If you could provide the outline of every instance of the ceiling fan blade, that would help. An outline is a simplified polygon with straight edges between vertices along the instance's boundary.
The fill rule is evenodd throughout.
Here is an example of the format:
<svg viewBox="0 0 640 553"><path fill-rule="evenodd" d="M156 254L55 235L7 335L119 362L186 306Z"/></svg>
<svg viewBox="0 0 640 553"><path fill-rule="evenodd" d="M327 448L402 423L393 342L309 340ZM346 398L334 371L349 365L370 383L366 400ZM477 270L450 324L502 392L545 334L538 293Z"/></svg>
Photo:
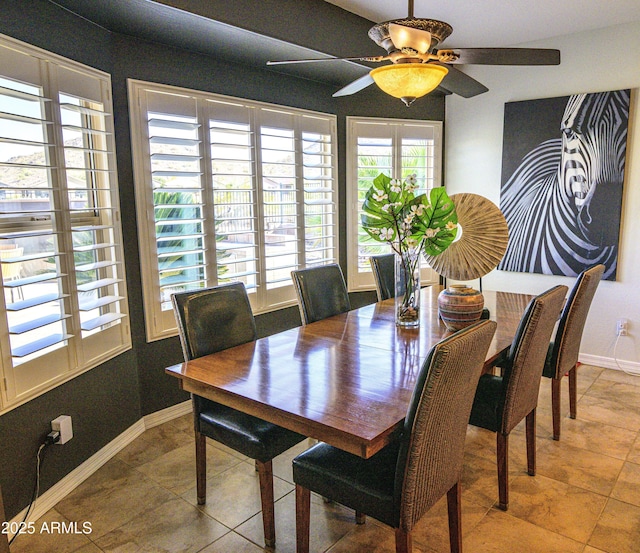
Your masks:
<svg viewBox="0 0 640 553"><path fill-rule="evenodd" d="M288 60L266 61L267 66L290 64L305 63L318 62L342 60L345 61L354 61L377 62L384 61L390 58L387 56L377 56L373 57L334 57L318 58L306 59Z"/></svg>
<svg viewBox="0 0 640 553"><path fill-rule="evenodd" d="M469 48L455 49L450 49L458 58L454 61L446 63L465 64L504 65L556 65L560 64L560 51L553 49L506 48ZM438 55L445 54L449 51L444 49L438 51Z"/></svg>
<svg viewBox="0 0 640 553"><path fill-rule="evenodd" d="M357 79L344 87L333 94L333 97L337 97L350 95L358 92L369 86L375 82L368 72L366 75Z"/></svg>
<svg viewBox="0 0 640 553"><path fill-rule="evenodd" d="M396 49L411 48L421 54L425 54L430 50L432 41L432 36L430 32L393 23L389 23L388 27L389 31L389 36Z"/></svg>
<svg viewBox="0 0 640 553"><path fill-rule="evenodd" d="M448 67L449 71L442 82L439 87L463 97L468 98L487 92L489 89L485 86L468 75L453 67Z"/></svg>

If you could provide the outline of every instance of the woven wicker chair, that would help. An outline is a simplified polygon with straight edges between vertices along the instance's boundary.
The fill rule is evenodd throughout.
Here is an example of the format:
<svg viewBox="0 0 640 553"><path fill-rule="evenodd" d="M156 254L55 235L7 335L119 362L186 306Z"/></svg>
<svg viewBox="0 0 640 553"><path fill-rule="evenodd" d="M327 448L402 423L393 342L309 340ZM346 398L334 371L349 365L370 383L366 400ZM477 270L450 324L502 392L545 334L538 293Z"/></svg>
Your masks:
<svg viewBox="0 0 640 553"><path fill-rule="evenodd" d="M339 265L335 264L330 264L292 271L291 274L298 299L301 318L304 325L335 315L349 311L351 307L343 274Z"/></svg>
<svg viewBox="0 0 640 553"><path fill-rule="evenodd" d="M554 440L559 440L561 428L561 381L564 375L568 373L569 379L570 418L575 419L577 410L577 373L579 350L585 324L590 307L597 288L605 269L605 265L599 264L585 270L579 275L572 289L562 312L554 340L550 345L542 376L551 378L552 400L553 434Z"/></svg>
<svg viewBox="0 0 640 553"><path fill-rule="evenodd" d="M461 520L461 491L460 482L467 423L476 387L496 325L494 321L484 321L475 324L447 338L432 348L418 376L405 420L402 434L399 439L367 460L323 443L318 444L295 458L293 462L293 475L296 486L296 527L297 553L309 553L310 491L316 492L396 528L396 553L411 553L411 532L417 522L443 495L447 493L451 552L458 553L462 550Z"/></svg>
<svg viewBox="0 0 640 553"><path fill-rule="evenodd" d="M193 405L196 451L197 503L203 505L206 501L206 436L241 453L254 460L259 474L265 543L269 547L275 546L275 531L272 459L306 438L305 437L260 419L193 394ZM205 289L174 294L172 300L185 360L189 360L249 342L257 338L255 323L244 285L238 282Z"/></svg>
<svg viewBox="0 0 640 553"><path fill-rule="evenodd" d="M568 290L567 286L556 286L531 300L522 318L503 367L503 376L487 374L480 377L469 421L472 425L484 428L496 433L497 447L497 462L499 493L499 507L504 510L508 510L508 440L510 432L524 419L526 419L527 462L528 472L531 476L535 475L536 466L535 451L535 414L543 368L551 336Z"/></svg>
<svg viewBox="0 0 640 553"><path fill-rule="evenodd" d="M378 301L382 301L394 297L395 293L395 254L391 253L372 256L369 258L376 287Z"/></svg>

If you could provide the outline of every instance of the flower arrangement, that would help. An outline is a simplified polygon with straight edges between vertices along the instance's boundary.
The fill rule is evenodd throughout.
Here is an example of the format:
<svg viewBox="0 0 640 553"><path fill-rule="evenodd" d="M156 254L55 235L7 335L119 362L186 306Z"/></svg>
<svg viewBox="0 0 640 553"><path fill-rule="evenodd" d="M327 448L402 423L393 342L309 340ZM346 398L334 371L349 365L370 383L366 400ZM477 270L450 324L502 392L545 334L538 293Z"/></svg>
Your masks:
<svg viewBox="0 0 640 553"><path fill-rule="evenodd" d="M417 187L415 174L409 176L403 181L393 179L381 173L374 180L364 199L361 221L364 229L374 240L388 242L395 253L399 254L414 249L430 255L437 255L449 247L457 235L457 216L454 204L446 193L444 186L431 189L428 200L425 194L415 195Z"/></svg>
<svg viewBox="0 0 640 553"><path fill-rule="evenodd" d="M457 236L457 216L455 206L443 187L438 187L431 190L428 197L424 194L414 195L417 189L416 175L410 175L404 181L393 179L381 173L374 180L364 199L361 220L362 226L369 236L377 241L389 243L393 251L402 258L402 266L404 290L400 291L403 295L397 314L397 321L406 319L417 322L417 299L419 291L419 279L416 286L413 276L418 273L420 253L436 256L448 248Z"/></svg>

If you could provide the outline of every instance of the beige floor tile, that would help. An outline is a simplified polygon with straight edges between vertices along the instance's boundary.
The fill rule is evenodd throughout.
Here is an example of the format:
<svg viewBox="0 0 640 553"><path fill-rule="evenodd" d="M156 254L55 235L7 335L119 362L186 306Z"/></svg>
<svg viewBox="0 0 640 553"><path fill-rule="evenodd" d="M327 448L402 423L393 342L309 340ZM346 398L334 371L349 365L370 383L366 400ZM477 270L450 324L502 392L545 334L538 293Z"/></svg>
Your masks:
<svg viewBox="0 0 640 553"><path fill-rule="evenodd" d="M578 417L574 420L567 418L563 419L560 441L575 448L596 452L605 452L609 456L625 460L631 450L638 432L597 422L583 420ZM547 439L552 439L551 433Z"/></svg>
<svg viewBox="0 0 640 553"><path fill-rule="evenodd" d="M444 496L430 509L416 525L412 532L413 534L414 543L419 545L420 547L444 553L449 553L450 549L447 504L446 496ZM464 536L469 535L487 513L490 507L480 505L463 499L462 504L462 531Z"/></svg>
<svg viewBox="0 0 640 553"><path fill-rule="evenodd" d="M310 551L315 552L324 552L355 526L355 516L354 511L336 503L325 503L318 495L311 494ZM275 502L276 542L276 553L295 553L295 493L291 492ZM237 533L257 544L264 544L264 537L261 512L250 519L235 529Z"/></svg>
<svg viewBox="0 0 640 553"><path fill-rule="evenodd" d="M586 394L579 399L577 408L580 419L598 422L631 430L636 432L640 430L640 414L635 406L630 406L623 402L618 400L615 396L610 396L606 399Z"/></svg>
<svg viewBox="0 0 640 553"><path fill-rule="evenodd" d="M514 517L497 509L492 509L479 524L476 529L463 539L464 551L476 553L578 553L582 553L584 545L573 540Z"/></svg>
<svg viewBox="0 0 640 553"><path fill-rule="evenodd" d="M317 442L306 439L273 459L273 470L274 474L283 480L293 484L293 479L292 462L295 457L309 448Z"/></svg>
<svg viewBox="0 0 640 553"><path fill-rule="evenodd" d="M640 549L640 508L614 499L610 499L588 543L592 546L608 553L637 553Z"/></svg>
<svg viewBox="0 0 640 553"><path fill-rule="evenodd" d="M612 489L623 465L624 461L602 454L577 448L561 441L551 441L537 450L537 474L592 491L599 494L608 496Z"/></svg>
<svg viewBox="0 0 640 553"><path fill-rule="evenodd" d="M640 376L636 375L629 374L621 370L602 370L601 374L599 378L603 380L608 380L627 384L640 387Z"/></svg>
<svg viewBox="0 0 640 553"><path fill-rule="evenodd" d="M471 454L465 453L464 463L462 475L462 493L464 499L488 508L494 505L498 498L498 489L496 463L495 460L491 460Z"/></svg>
<svg viewBox="0 0 640 553"><path fill-rule="evenodd" d="M366 524L356 526L346 535L327 551L327 553L395 553L395 535L393 530L389 527L368 520ZM413 543L413 553L437 553L435 550Z"/></svg>
<svg viewBox="0 0 640 553"><path fill-rule="evenodd" d="M56 505L56 510L69 520L91 522L93 540L139 516L146 511L150 510L174 498L174 494L159 486L149 478L123 462L115 459L107 463Z"/></svg>
<svg viewBox="0 0 640 553"><path fill-rule="evenodd" d="M607 497L539 475L535 477L524 476L512 478L510 484L509 514L513 516L580 542L586 543L598 520L607 502Z"/></svg>
<svg viewBox="0 0 640 553"><path fill-rule="evenodd" d="M177 494L181 494L193 487L196 480L195 449L192 443L172 450L138 467L138 470L165 488ZM207 478L210 478L244 461L220 449L207 444L206 448L207 454Z"/></svg>
<svg viewBox="0 0 640 553"><path fill-rule="evenodd" d="M188 413L168 422L173 426L178 430L189 434L189 435L193 436L194 429L194 425L193 412Z"/></svg>
<svg viewBox="0 0 640 553"><path fill-rule="evenodd" d="M611 497L634 505L640 507L640 465L634 463L626 462L622 469L612 492Z"/></svg>
<svg viewBox="0 0 640 553"><path fill-rule="evenodd" d="M640 432L636 438L636 439L629 452L627 459L629 462L633 462L640 465Z"/></svg>
<svg viewBox="0 0 640 553"><path fill-rule="evenodd" d="M640 386L630 383L626 381L622 382L617 380L608 380L600 377L589 389L587 395L603 399L608 399L615 398L616 401L623 404L628 408L635 411L636 413L640 413Z"/></svg>
<svg viewBox="0 0 640 553"><path fill-rule="evenodd" d="M177 496L154 509L141 514L127 523L97 539L96 543L104 552L149 551L160 553L195 553L227 533L229 529Z"/></svg>
<svg viewBox="0 0 640 553"><path fill-rule="evenodd" d="M253 462L240 462L224 472L219 473L207 479L207 503L198 507L207 514L230 528L234 528L258 513L261 509L258 473L255 469ZM293 490L293 485L274 476L274 495L276 500ZM181 496L193 505L197 505L195 485Z"/></svg>
<svg viewBox="0 0 640 553"><path fill-rule="evenodd" d="M87 520L77 521L71 521L60 514L55 509L51 509L37 521L33 521L33 534L19 534L11 546L11 553L50 553L54 551L58 553L73 553L86 546L86 553L100 551L90 540L90 533L86 534L82 533L85 529L83 524ZM68 523L77 522L73 530L56 530L58 523ZM90 532L90 527L86 526L86 531Z"/></svg>
<svg viewBox="0 0 640 553"><path fill-rule="evenodd" d="M137 467L177 448L193 443L193 438L190 438L186 433L179 431L168 423L148 429L139 437L117 454L116 458L134 467Z"/></svg>
<svg viewBox="0 0 640 553"><path fill-rule="evenodd" d="M583 553L607 553L603 551L590 546L586 546L584 550L583 549Z"/></svg>
<svg viewBox="0 0 640 553"><path fill-rule="evenodd" d="M261 553L265 551L264 547L260 547L234 532L230 532L203 549L200 553Z"/></svg>

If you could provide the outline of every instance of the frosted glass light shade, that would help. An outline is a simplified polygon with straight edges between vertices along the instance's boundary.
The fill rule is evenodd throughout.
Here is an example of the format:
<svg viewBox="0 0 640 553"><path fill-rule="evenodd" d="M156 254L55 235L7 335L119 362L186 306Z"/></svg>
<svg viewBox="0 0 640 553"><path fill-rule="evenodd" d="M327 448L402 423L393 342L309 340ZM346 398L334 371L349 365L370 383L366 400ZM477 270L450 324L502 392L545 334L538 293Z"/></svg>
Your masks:
<svg viewBox="0 0 640 553"><path fill-rule="evenodd" d="M409 104L414 100L427 94L436 88L447 74L448 70L445 66L433 64L413 63L404 63L384 66L373 69L369 74L381 90L394 97L402 99L407 103L405 99L409 99Z"/></svg>

